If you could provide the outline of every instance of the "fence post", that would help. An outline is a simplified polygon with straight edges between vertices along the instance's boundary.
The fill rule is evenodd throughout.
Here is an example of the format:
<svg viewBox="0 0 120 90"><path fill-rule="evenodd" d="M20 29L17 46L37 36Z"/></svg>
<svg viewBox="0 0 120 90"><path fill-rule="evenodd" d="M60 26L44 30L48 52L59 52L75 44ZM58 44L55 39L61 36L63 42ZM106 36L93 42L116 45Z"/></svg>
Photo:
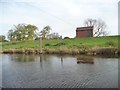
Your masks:
<svg viewBox="0 0 120 90"><path fill-rule="evenodd" d="M42 52L42 37L40 35L40 55Z"/></svg>

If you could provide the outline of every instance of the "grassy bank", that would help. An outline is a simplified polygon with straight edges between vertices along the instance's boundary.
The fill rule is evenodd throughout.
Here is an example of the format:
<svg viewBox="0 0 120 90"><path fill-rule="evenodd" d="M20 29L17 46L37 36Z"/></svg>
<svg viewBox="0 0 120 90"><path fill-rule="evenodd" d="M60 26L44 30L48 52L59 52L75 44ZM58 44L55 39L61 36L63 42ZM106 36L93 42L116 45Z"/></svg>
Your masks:
<svg viewBox="0 0 120 90"><path fill-rule="evenodd" d="M110 54L108 53L113 54L118 54L119 50L118 47L119 45L118 40L120 40L120 36L108 36L104 37L96 37L92 38L94 37L88 38L81 38L65 39L62 40L58 39L46 40L42 40L42 44L43 48L42 47L43 53L50 53L55 54L53 53L66 54ZM39 53L39 40L34 40L36 41L25 41L9 42L4 42L0 44L2 48L2 52L5 53L27 53L25 54L30 53L37 53L35 54Z"/></svg>

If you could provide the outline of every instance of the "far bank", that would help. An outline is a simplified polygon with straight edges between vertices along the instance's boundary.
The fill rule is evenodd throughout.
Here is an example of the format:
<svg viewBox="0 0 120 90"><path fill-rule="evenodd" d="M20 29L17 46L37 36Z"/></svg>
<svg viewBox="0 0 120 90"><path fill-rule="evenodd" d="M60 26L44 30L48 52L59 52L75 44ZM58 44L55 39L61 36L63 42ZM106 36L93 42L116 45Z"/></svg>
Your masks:
<svg viewBox="0 0 120 90"><path fill-rule="evenodd" d="M119 47L119 43L118 41L120 40L120 36L105 36L103 37L95 37L83 38L79 38L63 39L47 39L42 40L42 53L53 54L82 54L93 55L104 54L109 55L107 54L115 55L117 54L118 55L120 51ZM18 53L33 54L37 54L41 53L40 50L40 41L38 40L34 40L30 41L23 41L9 42L5 42L1 43L1 46L2 48L0 52L3 53Z"/></svg>

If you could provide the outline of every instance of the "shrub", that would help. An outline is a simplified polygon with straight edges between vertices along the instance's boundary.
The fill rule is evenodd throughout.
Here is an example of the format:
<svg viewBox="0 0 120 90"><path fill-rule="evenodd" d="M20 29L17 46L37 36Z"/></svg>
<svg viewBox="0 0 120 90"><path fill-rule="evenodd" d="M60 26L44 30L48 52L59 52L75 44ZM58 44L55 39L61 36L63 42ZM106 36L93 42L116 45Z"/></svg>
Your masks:
<svg viewBox="0 0 120 90"><path fill-rule="evenodd" d="M64 37L64 39L71 39L68 37Z"/></svg>
<svg viewBox="0 0 120 90"><path fill-rule="evenodd" d="M45 44L45 46L50 46L50 44Z"/></svg>
<svg viewBox="0 0 120 90"><path fill-rule="evenodd" d="M113 41L109 41L104 44L111 46L115 46L115 43Z"/></svg>
<svg viewBox="0 0 120 90"><path fill-rule="evenodd" d="M53 46L58 46L65 45L65 43L61 42L56 44Z"/></svg>

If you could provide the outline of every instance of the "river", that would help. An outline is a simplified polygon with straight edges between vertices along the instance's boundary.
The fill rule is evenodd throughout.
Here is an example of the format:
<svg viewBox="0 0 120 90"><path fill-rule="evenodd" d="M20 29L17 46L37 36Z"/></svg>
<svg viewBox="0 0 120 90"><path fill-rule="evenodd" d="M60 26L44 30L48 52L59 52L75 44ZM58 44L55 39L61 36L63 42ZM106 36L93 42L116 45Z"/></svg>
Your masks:
<svg viewBox="0 0 120 90"><path fill-rule="evenodd" d="M85 56L72 56L66 55L68 56L54 55L32 55L14 54L1 54L2 58L0 61L1 64L2 62L2 87L5 88L118 88L118 58L99 57Z"/></svg>

